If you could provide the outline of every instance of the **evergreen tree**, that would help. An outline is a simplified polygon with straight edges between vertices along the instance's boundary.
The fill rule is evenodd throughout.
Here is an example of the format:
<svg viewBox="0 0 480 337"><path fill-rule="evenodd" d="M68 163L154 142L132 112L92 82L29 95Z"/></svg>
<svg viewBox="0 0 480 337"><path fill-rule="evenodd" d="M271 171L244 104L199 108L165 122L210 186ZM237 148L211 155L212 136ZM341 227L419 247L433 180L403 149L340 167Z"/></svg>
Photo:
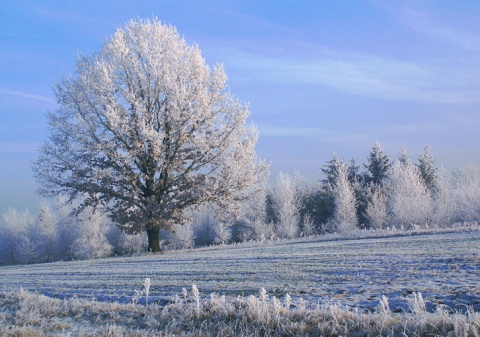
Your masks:
<svg viewBox="0 0 480 337"><path fill-rule="evenodd" d="M348 168L348 179L349 181L352 185L359 181L360 181L361 177L359 172L360 168L360 166L356 165L356 163L354 159L352 158L350 161Z"/></svg>
<svg viewBox="0 0 480 337"><path fill-rule="evenodd" d="M368 164L364 164L367 171L365 178L365 184L374 184L378 185L382 184L383 180L388 176L388 171L392 164L391 163L389 155L382 148L379 142L375 142L369 154L368 159Z"/></svg>
<svg viewBox="0 0 480 337"><path fill-rule="evenodd" d="M437 169L435 165L436 160L433 157L430 152L430 146L426 145L418 160L419 162L417 166L419 169L421 177L428 189L432 194L436 193L438 188L437 183Z"/></svg>
<svg viewBox="0 0 480 337"><path fill-rule="evenodd" d="M402 147L401 151L398 156L398 162L402 165L407 165L411 164L410 156L409 155L406 148L404 147Z"/></svg>
<svg viewBox="0 0 480 337"><path fill-rule="evenodd" d="M326 162L321 170L325 176L321 181L322 184L325 189L329 189L329 187L333 185L337 180L339 174L340 168L347 168L347 165L343 159L339 159L338 154L337 156L336 152L331 160Z"/></svg>

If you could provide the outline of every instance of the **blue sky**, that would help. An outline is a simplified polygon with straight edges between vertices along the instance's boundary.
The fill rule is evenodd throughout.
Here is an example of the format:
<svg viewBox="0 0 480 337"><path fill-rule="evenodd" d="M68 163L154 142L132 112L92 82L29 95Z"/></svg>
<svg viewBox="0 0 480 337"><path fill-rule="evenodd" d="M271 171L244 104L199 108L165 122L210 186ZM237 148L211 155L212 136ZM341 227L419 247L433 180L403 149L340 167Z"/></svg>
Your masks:
<svg viewBox="0 0 480 337"><path fill-rule="evenodd" d="M272 163L272 176L279 171L291 172L295 169L312 181L320 178L320 167L336 153L346 159L354 158L362 164L376 139L395 158L403 145L415 159L425 144L429 144L438 163L452 169L470 164L480 165L480 1L352 1L301 0L175 1L90 1L63 1L3 0L0 7L0 212L8 207L35 209L40 200L35 194L36 184L33 179L30 164L47 135L45 113L56 108L51 86L63 76L72 72L78 53L91 54L99 49L103 41L132 18L156 17L175 26L189 43L197 43L209 64L224 63L231 90L239 99L250 102L252 120L261 131L256 153Z"/></svg>

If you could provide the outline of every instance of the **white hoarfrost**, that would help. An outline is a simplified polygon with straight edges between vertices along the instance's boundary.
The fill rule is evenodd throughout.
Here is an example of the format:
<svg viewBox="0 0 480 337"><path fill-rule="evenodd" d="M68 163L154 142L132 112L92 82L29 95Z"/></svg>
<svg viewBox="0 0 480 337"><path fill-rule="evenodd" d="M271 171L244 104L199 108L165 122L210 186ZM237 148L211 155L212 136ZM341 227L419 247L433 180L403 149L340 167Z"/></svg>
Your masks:
<svg viewBox="0 0 480 337"><path fill-rule="evenodd" d="M411 163L403 164L397 162L391 168L386 185L388 196L388 205L390 213L390 220L392 225L397 226L413 226L411 225L424 226L432 223L433 209L433 201L432 196L421 176L418 168Z"/></svg>
<svg viewBox="0 0 480 337"><path fill-rule="evenodd" d="M184 222L183 211L191 207L206 203L227 204L245 197L243 191L249 187L258 173L267 169L266 165L258 161L254 149L258 135L255 127L245 125L249 114L248 106L232 96L226 84L226 73L221 65L211 68L207 65L197 46L188 46L178 33L175 27L163 24L157 19L131 21L106 41L100 51L90 56L80 56L74 74L65 77L56 85L55 94L60 108L48 114L51 136L40 151L40 157L34 164L35 177L42 185L42 194L47 196L65 194L72 200L82 195L84 207L101 205L109 210L111 218L125 229L133 232L172 229L174 224Z"/></svg>
<svg viewBox="0 0 480 337"><path fill-rule="evenodd" d="M358 226L358 221L356 211L357 204L353 187L348 178L348 169L346 165L341 165L338 170L338 174L332 186L331 186L333 193L335 202L335 208L332 223L333 229L342 232L346 232L354 230Z"/></svg>
<svg viewBox="0 0 480 337"><path fill-rule="evenodd" d="M276 184L272 191L272 199L277 220L276 227L276 234L282 238L292 238L297 236L299 228L300 218L300 198L299 198L297 185L295 179L285 173L280 172L278 175Z"/></svg>

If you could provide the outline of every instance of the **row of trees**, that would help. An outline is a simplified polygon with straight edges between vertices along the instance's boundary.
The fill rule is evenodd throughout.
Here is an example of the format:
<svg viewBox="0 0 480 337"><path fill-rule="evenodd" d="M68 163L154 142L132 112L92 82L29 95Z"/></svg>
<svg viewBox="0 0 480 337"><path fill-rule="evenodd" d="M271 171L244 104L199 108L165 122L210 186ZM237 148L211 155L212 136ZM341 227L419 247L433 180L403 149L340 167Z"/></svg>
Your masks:
<svg viewBox="0 0 480 337"><path fill-rule="evenodd" d="M480 170L474 166L453 172L438 168L428 146L421 152L417 163L413 163L406 150L402 149L397 159L392 160L377 141L373 146L363 167L357 165L353 159L348 163L336 155L322 167L324 177L319 184L305 184L297 174L292 177L280 174L277 179L276 186L269 192L268 199L270 206L269 216L278 228L277 235L292 237L300 233L336 231L343 232L358 228L368 228L379 229L389 227L406 228L432 226L446 226L459 221L480 221ZM297 196L294 201L287 201L283 196L293 194ZM288 222L288 235L283 229ZM296 180L295 184L287 183Z"/></svg>
<svg viewBox="0 0 480 337"><path fill-rule="evenodd" d="M410 228L433 226L445 227L457 222L480 220L480 168L472 166L452 172L438 168L428 146L424 150L418 158L417 163L413 163L406 150L402 150L396 159L392 160L379 144L375 142L363 166L357 165L353 160L348 163L336 155L322 167L323 178L312 184L298 173L293 174L279 173L272 186L268 184L266 174L258 179L250 198L240 203L227 204L225 208L201 207L186 214L183 223L174 224L171 230L162 230L162 244L166 250L226 243L236 241L288 238L333 232L348 232L358 228L382 229L387 227ZM53 206L43 202L37 214L10 209L1 215L0 223L0 264L48 262L58 260L83 259L138 253L147 250L145 233L128 235L108 217L108 210L88 208L78 215L74 211L79 204L65 206L65 200L60 198Z"/></svg>

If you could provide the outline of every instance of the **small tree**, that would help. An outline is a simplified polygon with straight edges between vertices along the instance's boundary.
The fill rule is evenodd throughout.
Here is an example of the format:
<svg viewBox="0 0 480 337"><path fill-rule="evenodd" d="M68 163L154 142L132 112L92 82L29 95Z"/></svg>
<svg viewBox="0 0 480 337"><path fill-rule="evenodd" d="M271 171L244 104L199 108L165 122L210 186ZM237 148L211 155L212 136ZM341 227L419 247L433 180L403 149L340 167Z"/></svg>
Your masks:
<svg viewBox="0 0 480 337"><path fill-rule="evenodd" d="M265 165L258 165L254 149L257 139L257 130L252 126L245 126L249 113L248 106L240 102L231 95L226 84L226 74L221 66L208 67L197 46L188 46L173 27L154 20L132 20L106 41L100 52L90 56L79 56L75 74L64 78L57 84L55 94L60 108L48 114L51 136L40 151L40 156L33 166L36 178L43 185L39 192L45 196L67 194L70 202L79 196L83 198L79 210L89 206L104 206L112 220L124 229L133 232L147 231L149 251L160 252L160 229L173 229L174 224L185 222L183 211L207 203L222 205L245 197L241 192L250 186L256 174L265 169Z"/></svg>
<svg viewBox="0 0 480 337"><path fill-rule="evenodd" d="M435 165L436 160L433 157L430 152L430 146L426 145L418 160L418 166L420 173L422 179L429 190L432 194L436 193L438 189L437 182L437 169Z"/></svg>
<svg viewBox="0 0 480 337"><path fill-rule="evenodd" d="M300 200L296 184L295 183L295 179L285 173L280 172L278 175L276 184L272 191L271 195L275 214L277 220L276 225L276 231L278 236L284 238L292 238L298 235L300 219Z"/></svg>
<svg viewBox="0 0 480 337"><path fill-rule="evenodd" d="M194 246L195 242L195 235L192 221L187 221L185 224L181 225L175 225L175 230L174 247L183 249L184 248L191 248Z"/></svg>
<svg viewBox="0 0 480 337"><path fill-rule="evenodd" d="M50 262L54 260L55 256L55 244L57 240L57 219L54 212L51 209L47 202L43 202L40 206L39 212L36 218L36 224L40 233L42 244L42 248L41 256L38 257L45 262Z"/></svg>
<svg viewBox="0 0 480 337"><path fill-rule="evenodd" d="M357 210L357 204L354 190L348 178L348 170L346 166L341 166L338 172L338 175L331 187L334 196L335 210L332 222L334 229L345 232L355 229L358 225Z"/></svg>
<svg viewBox="0 0 480 337"><path fill-rule="evenodd" d="M371 228L382 229L386 224L388 219L387 202L387 198L385 192L378 186L374 185L368 189L367 197L368 201L365 213L365 216Z"/></svg>
<svg viewBox="0 0 480 337"><path fill-rule="evenodd" d="M105 215L98 211L86 210L80 216L75 219L77 223L75 224L76 236L72 246L72 252L75 259L88 259L106 257L112 252L112 247L107 239L107 234L109 230L109 223Z"/></svg>
<svg viewBox="0 0 480 337"><path fill-rule="evenodd" d="M411 164L411 162L410 157L406 148L407 147L402 146L402 148L398 156L398 162L402 165L407 165Z"/></svg>
<svg viewBox="0 0 480 337"><path fill-rule="evenodd" d="M412 164L403 165L399 163L395 163L391 170L386 183L386 187L388 195L388 206L391 224L405 226L416 225L423 226L432 222L433 215L433 200L431 195L420 175L418 168Z"/></svg>
<svg viewBox="0 0 480 337"><path fill-rule="evenodd" d="M456 195L451 172L446 170L443 168L436 174L436 191L434 197L434 223L436 224L445 226L451 224L455 217L455 197Z"/></svg>
<svg viewBox="0 0 480 337"><path fill-rule="evenodd" d="M379 142L377 140L374 144L369 154L368 158L368 162L365 166L367 170L365 178L365 183L379 185L383 183L384 179L388 176L389 168L391 167L391 163L389 155L383 150Z"/></svg>
<svg viewBox="0 0 480 337"><path fill-rule="evenodd" d="M247 228L244 233L240 233L243 239L263 239L270 238L273 234L273 230L272 226L268 220L267 210L268 194L268 185L269 171L262 175L258 175L256 184L252 186L254 192L246 201L242 203L242 208L241 217Z"/></svg>
<svg viewBox="0 0 480 337"><path fill-rule="evenodd" d="M452 194L455 201L456 215L457 219L463 221L480 221L480 168L473 166L470 166L454 172L453 183L453 192Z"/></svg>
<svg viewBox="0 0 480 337"><path fill-rule="evenodd" d="M333 185L337 179L339 174L339 170L343 167L347 166L346 165L345 161L343 159L339 159L338 155L335 152L334 155L332 159L324 164L322 169L321 170L324 175L324 177L321 181L321 182L325 189L329 189L329 187Z"/></svg>

